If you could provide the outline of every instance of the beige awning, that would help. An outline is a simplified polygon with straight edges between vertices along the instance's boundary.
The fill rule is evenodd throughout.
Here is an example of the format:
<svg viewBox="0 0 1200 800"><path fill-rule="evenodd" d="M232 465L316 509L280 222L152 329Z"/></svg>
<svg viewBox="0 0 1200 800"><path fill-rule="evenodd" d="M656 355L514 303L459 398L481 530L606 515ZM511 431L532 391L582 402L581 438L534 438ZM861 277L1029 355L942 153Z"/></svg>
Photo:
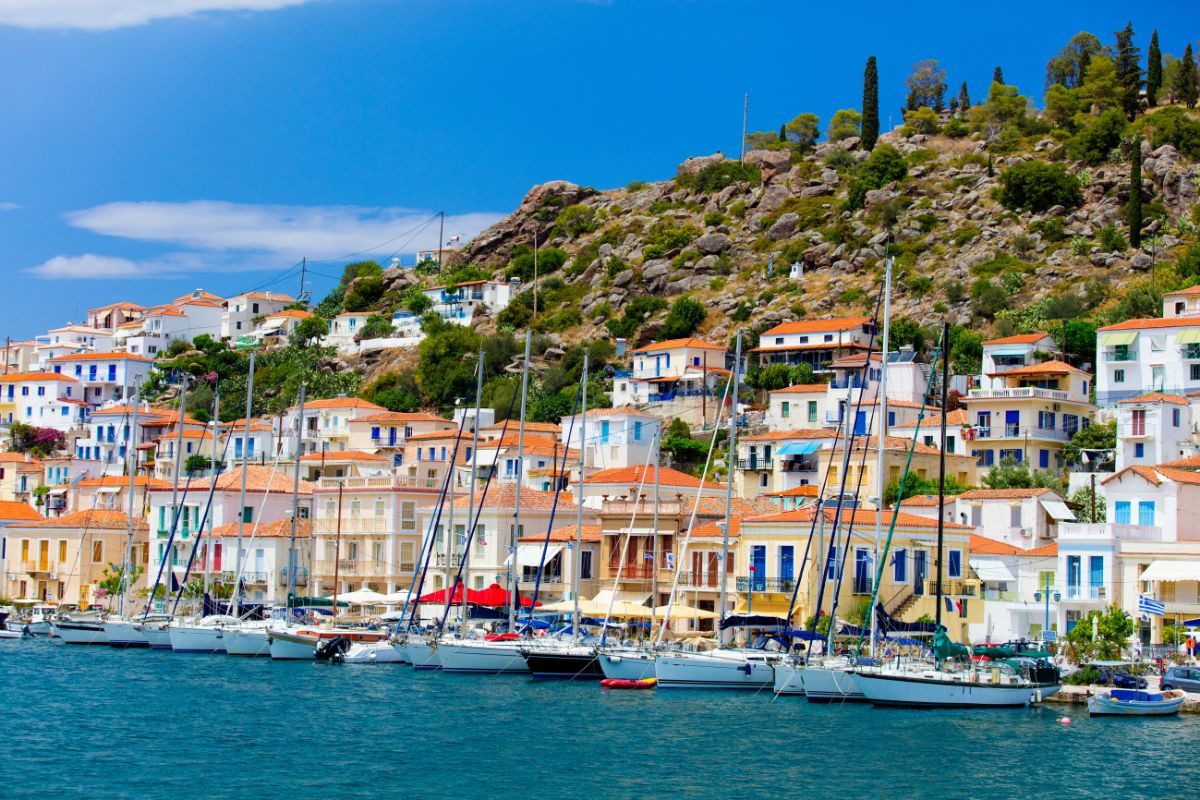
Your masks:
<svg viewBox="0 0 1200 800"><path fill-rule="evenodd" d="M1182 581L1200 581L1200 561L1177 561L1157 560L1152 562L1140 576L1140 580L1145 581L1175 582Z"/></svg>
<svg viewBox="0 0 1200 800"><path fill-rule="evenodd" d="M1103 346L1124 345L1132 344L1137 339L1138 331L1113 331L1115 332L1101 333L1099 336L1099 344Z"/></svg>
<svg viewBox="0 0 1200 800"><path fill-rule="evenodd" d="M692 619L696 620L705 619L716 619L716 612L707 611L682 604L673 604L668 610L668 606L662 606L654 609L654 613L656 617L663 617L669 615L673 619Z"/></svg>
<svg viewBox="0 0 1200 800"><path fill-rule="evenodd" d="M1176 336L1174 341L1178 344L1193 344L1200 343L1200 327L1182 330Z"/></svg>
<svg viewBox="0 0 1200 800"><path fill-rule="evenodd" d="M1039 502L1049 515L1058 521L1075 522L1075 515L1063 501L1055 499L1039 499Z"/></svg>

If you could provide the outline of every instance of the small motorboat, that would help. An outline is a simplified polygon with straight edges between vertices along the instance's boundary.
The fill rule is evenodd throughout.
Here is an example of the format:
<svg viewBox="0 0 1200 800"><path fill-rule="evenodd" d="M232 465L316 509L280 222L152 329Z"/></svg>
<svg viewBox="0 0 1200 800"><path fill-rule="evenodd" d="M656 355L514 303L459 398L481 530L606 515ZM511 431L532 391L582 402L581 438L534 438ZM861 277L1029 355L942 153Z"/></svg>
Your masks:
<svg viewBox="0 0 1200 800"><path fill-rule="evenodd" d="M1133 689L1113 689L1093 696L1088 701L1089 716L1164 716L1177 714L1186 699L1186 692L1176 689L1163 692L1155 692Z"/></svg>
<svg viewBox="0 0 1200 800"><path fill-rule="evenodd" d="M628 679L604 679L599 683L603 688L612 689L632 689L634 690L654 688L657 684L657 678L652 677L634 680Z"/></svg>

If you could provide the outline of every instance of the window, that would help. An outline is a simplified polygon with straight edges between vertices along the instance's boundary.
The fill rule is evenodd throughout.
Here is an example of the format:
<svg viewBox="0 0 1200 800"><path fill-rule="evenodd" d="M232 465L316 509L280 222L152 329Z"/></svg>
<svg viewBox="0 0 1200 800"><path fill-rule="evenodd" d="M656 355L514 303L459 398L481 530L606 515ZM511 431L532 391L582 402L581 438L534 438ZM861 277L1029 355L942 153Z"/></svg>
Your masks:
<svg viewBox="0 0 1200 800"><path fill-rule="evenodd" d="M786 401L781 402L781 417L785 419L790 417L790 402Z"/></svg>
<svg viewBox="0 0 1200 800"><path fill-rule="evenodd" d="M808 422L813 423L817 423L818 401L808 401Z"/></svg>
<svg viewBox="0 0 1200 800"><path fill-rule="evenodd" d="M1023 520L1022 513L1022 505L1018 503L1010 506L1010 527L1017 528L1021 528ZM972 508L980 508L982 507L976 506ZM978 521L975 525L979 525Z"/></svg>
<svg viewBox="0 0 1200 800"><path fill-rule="evenodd" d="M1139 459L1144 457L1144 443L1135 443L1135 458Z"/></svg>
<svg viewBox="0 0 1200 800"><path fill-rule="evenodd" d="M952 549L948 551L948 578L962 578L962 550Z"/></svg>
<svg viewBox="0 0 1200 800"><path fill-rule="evenodd" d="M1103 586L1104 582L1103 578L1104 574L1103 566L1104 562L1103 556L1094 555L1089 557L1089 585L1092 587L1098 587Z"/></svg>
<svg viewBox="0 0 1200 800"><path fill-rule="evenodd" d="M643 421L634 421L634 435L633 437L635 441L641 441L642 433Z"/></svg>
<svg viewBox="0 0 1200 800"><path fill-rule="evenodd" d="M1173 408L1172 411L1172 423L1173 427L1180 427L1181 413L1179 408Z"/></svg>
<svg viewBox="0 0 1200 800"><path fill-rule="evenodd" d="M244 506L243 509L242 518L242 522L249 524L253 523L253 506Z"/></svg>
<svg viewBox="0 0 1200 800"><path fill-rule="evenodd" d="M784 343L784 338L782 337L775 337L775 344L778 345L783 345Z"/></svg>
<svg viewBox="0 0 1200 800"><path fill-rule="evenodd" d="M1039 469L1049 469L1049 452L1046 448L1039 451Z"/></svg>
<svg viewBox="0 0 1200 800"><path fill-rule="evenodd" d="M890 427L895 426L896 422L896 416L894 411L888 410L888 426Z"/></svg>
<svg viewBox="0 0 1200 800"><path fill-rule="evenodd" d="M581 558L580 565L580 580L588 580L592 578L592 563L594 553L592 549L583 549L580 554Z"/></svg>
<svg viewBox="0 0 1200 800"><path fill-rule="evenodd" d="M906 573L907 561L907 554L905 548L896 548L893 558L893 579L894 583L901 584L905 583L907 579Z"/></svg>
<svg viewBox="0 0 1200 800"><path fill-rule="evenodd" d="M1116 501L1114 505L1115 513L1115 522L1118 524L1130 524L1131 516L1131 505L1130 501Z"/></svg>
<svg viewBox="0 0 1200 800"><path fill-rule="evenodd" d="M1200 364L1190 364L1190 370L1189 374L1191 380L1195 381L1200 380Z"/></svg>
<svg viewBox="0 0 1200 800"><path fill-rule="evenodd" d="M831 545L827 555L826 570L826 579L829 580L835 579L836 575L837 553L837 545Z"/></svg>
<svg viewBox="0 0 1200 800"><path fill-rule="evenodd" d="M700 366L700 358L698 357L693 357L692 361L692 365L695 366Z"/></svg>
<svg viewBox="0 0 1200 800"><path fill-rule="evenodd" d="M381 430L379 426L371 426L371 439L378 441L381 437Z"/></svg>
<svg viewBox="0 0 1200 800"><path fill-rule="evenodd" d="M1115 369L1113 375L1113 383L1125 383L1125 369Z"/></svg>
<svg viewBox="0 0 1200 800"><path fill-rule="evenodd" d="M1145 526L1153 526L1155 523L1155 501L1140 501L1138 505L1138 525Z"/></svg>
<svg viewBox="0 0 1200 800"><path fill-rule="evenodd" d="M40 396L45 396L45 387L43 386L38 386L37 389L37 395Z"/></svg>
<svg viewBox="0 0 1200 800"><path fill-rule="evenodd" d="M1055 428L1055 414L1052 412L1040 411L1038 415L1038 426L1043 429L1052 430Z"/></svg>
<svg viewBox="0 0 1200 800"><path fill-rule="evenodd" d="M92 562L96 564L103 563L103 541L92 541Z"/></svg>

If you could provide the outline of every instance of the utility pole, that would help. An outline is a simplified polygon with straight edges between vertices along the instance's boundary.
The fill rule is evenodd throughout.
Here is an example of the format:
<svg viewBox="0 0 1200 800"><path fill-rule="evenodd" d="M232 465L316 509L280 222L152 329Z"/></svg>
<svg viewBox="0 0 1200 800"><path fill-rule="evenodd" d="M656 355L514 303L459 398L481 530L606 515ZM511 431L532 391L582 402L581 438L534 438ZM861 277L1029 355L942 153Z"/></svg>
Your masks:
<svg viewBox="0 0 1200 800"><path fill-rule="evenodd" d="M725 503L725 519L722 536L722 550L719 565L720 580L718 630L719 644L725 644L725 633L720 627L727 615L727 591L730 533L732 514L732 497L735 468L738 401L741 354L741 331L739 330L736 337L734 370L732 376L732 386L728 454L726 459L727 481Z"/></svg>
<svg viewBox="0 0 1200 800"><path fill-rule="evenodd" d="M444 211L439 212L440 217L438 247L438 255L437 268L440 273L442 268L444 239L444 225L445 215Z"/></svg>
<svg viewBox="0 0 1200 800"><path fill-rule="evenodd" d="M748 92L744 96L740 153L739 158L739 164L744 160L747 128L748 102Z"/></svg>
<svg viewBox="0 0 1200 800"><path fill-rule="evenodd" d="M297 299L304 303L305 291L306 267L306 257L302 257L302 261L300 277L300 291Z"/></svg>

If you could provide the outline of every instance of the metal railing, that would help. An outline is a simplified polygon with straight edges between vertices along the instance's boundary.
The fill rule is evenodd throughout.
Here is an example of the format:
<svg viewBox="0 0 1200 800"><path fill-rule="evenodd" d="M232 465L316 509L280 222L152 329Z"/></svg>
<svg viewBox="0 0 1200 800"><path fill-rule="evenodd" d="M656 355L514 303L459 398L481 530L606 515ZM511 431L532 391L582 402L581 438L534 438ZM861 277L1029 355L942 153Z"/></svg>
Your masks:
<svg viewBox="0 0 1200 800"><path fill-rule="evenodd" d="M754 458L750 459L739 459L737 462L737 468L741 470L768 470L772 469L772 458Z"/></svg>
<svg viewBox="0 0 1200 800"><path fill-rule="evenodd" d="M968 399L1026 399L1035 398L1065 401L1072 399L1067 391L1045 389L1037 387L1013 387L1011 388L991 388L971 389L968 393Z"/></svg>
<svg viewBox="0 0 1200 800"><path fill-rule="evenodd" d="M795 587L795 578L746 577L736 577L736 590L740 592L791 592Z"/></svg>
<svg viewBox="0 0 1200 800"><path fill-rule="evenodd" d="M1136 360L1136 354L1128 351L1102 351L1102 357L1105 362L1131 362Z"/></svg>
<svg viewBox="0 0 1200 800"><path fill-rule="evenodd" d="M1107 594L1105 586L1093 586L1067 585L1065 595L1066 599L1075 600L1095 600L1104 599Z"/></svg>
<svg viewBox="0 0 1200 800"><path fill-rule="evenodd" d="M299 586L307 585L309 580L309 572L307 568L300 568L296 571L295 584ZM279 583L284 586L289 582L288 577L288 568L284 567L279 570Z"/></svg>
<svg viewBox="0 0 1200 800"><path fill-rule="evenodd" d="M818 461L815 459L797 459L795 460L785 460L781 462L781 470L784 472L814 472L818 470Z"/></svg>
<svg viewBox="0 0 1200 800"><path fill-rule="evenodd" d="M1138 424L1133 422L1122 423L1119 427L1119 436L1123 438L1151 438L1157 436L1158 430L1155 420Z"/></svg>

